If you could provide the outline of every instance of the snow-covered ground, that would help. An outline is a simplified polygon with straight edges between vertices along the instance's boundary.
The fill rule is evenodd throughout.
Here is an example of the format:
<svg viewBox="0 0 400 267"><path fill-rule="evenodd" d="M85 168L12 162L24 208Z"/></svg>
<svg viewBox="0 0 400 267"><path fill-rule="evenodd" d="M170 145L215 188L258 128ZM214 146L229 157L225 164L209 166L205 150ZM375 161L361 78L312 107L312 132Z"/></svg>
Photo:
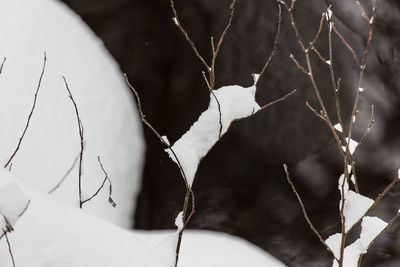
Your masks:
<svg viewBox="0 0 400 267"><path fill-rule="evenodd" d="M75 112L62 79L62 74L66 77L79 110L84 128L85 145L82 184L83 192L86 197L94 193L105 177L97 161L97 156L101 157L102 162L113 183L113 198L117 205L115 209L108 205L107 187L101 192L97 198L85 205L84 209L109 221L124 227L130 226L135 203L135 195L138 188L144 148L142 133L142 126L139 122L133 100L117 64L108 53L101 42L78 17L62 3L52 0L37 0L33 1L15 0L0 0L0 59L7 58L0 76L0 165L4 165L13 152L25 126L33 101L43 62L43 52L47 52L47 63L32 119L19 151L13 160L11 172L30 184L47 191L54 187L67 171L80 151L80 142ZM54 197L78 205L78 165L73 170L59 189L53 193Z"/></svg>
<svg viewBox="0 0 400 267"><path fill-rule="evenodd" d="M6 199L0 199L0 213L2 205L19 203L14 210L14 214L18 215L21 209L21 199L30 200L29 207L14 225L15 231L8 234L16 265L20 267L122 267L126 266L157 267L172 267L168 262L168 257L174 257L175 244L167 241L174 236L174 232L131 232L97 218L71 205L57 201L51 196L21 182L18 178L11 176L7 170L0 169L0 191L6 187L17 187L24 197L17 195L11 195ZM283 265L260 249L239 238L230 236L226 234L202 231L185 232L179 267L214 267L227 266L232 267L253 266L283 267ZM7 245L3 238L0 243L0 266L12 266L12 264ZM13 214L12 210L6 214Z"/></svg>

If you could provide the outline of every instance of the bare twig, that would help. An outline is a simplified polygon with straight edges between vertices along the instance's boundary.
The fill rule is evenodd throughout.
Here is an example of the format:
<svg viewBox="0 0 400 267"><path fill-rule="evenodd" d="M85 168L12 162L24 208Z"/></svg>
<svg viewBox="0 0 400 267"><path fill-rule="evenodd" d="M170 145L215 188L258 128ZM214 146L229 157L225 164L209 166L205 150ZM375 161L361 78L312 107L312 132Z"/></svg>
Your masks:
<svg viewBox="0 0 400 267"><path fill-rule="evenodd" d="M50 194L51 194L58 189L65 180L69 175L76 165L76 162L77 164L79 157L80 159L80 154L77 154L73 162L69 168L60 180L52 189L47 192Z"/></svg>
<svg viewBox="0 0 400 267"><path fill-rule="evenodd" d="M306 71L304 67L302 66L301 65L296 59L293 54L290 54L290 59L295 63L296 67L300 70L308 77L310 76L310 73Z"/></svg>
<svg viewBox="0 0 400 267"><path fill-rule="evenodd" d="M282 19L281 18L281 7L279 3L278 4L279 11L278 16L278 24L276 33L273 46L273 49L271 53L263 67L256 82L255 81L255 86L256 86L261 77L264 73L270 63L276 52L278 48L279 47L277 47L280 34L281 24Z"/></svg>
<svg viewBox="0 0 400 267"><path fill-rule="evenodd" d="M356 53L349 43L348 43L342 35L338 30L335 25L333 25L333 29L335 33L346 47L350 52L352 54L354 61L355 59L356 64L359 64L359 60L356 54Z"/></svg>
<svg viewBox="0 0 400 267"><path fill-rule="evenodd" d="M304 205L301 198L296 189L293 183L290 178L287 166L286 164L283 165L287 180L297 198L298 201L301 207L301 209L303 213L303 215L312 231L316 234L322 244L324 244L327 249L332 255L336 260L338 260L335 255L334 253L313 225L307 213Z"/></svg>
<svg viewBox="0 0 400 267"><path fill-rule="evenodd" d="M4 166L4 168L8 168L7 167L11 162L20 148L22 141L26 133L30 123L34 110L36 106L37 98L41 84L42 79L44 74L47 58L46 56L46 52L44 52L43 64L42 69L37 87L35 92L33 104L29 114L28 117L25 127L17 145L17 146L13 153L7 162ZM1 70L5 61L5 59L4 58L1 68Z"/></svg>
<svg viewBox="0 0 400 267"><path fill-rule="evenodd" d="M210 71L210 67L209 66L204 59L200 54L197 49L196 46L189 36L185 29L182 26L176 10L174 0L170 0L170 3L174 16L173 20L175 24L179 29L182 33L191 47L195 54L200 60L206 68L209 72Z"/></svg>
<svg viewBox="0 0 400 267"><path fill-rule="evenodd" d="M78 181L79 201L79 205L81 209L83 204L82 197L82 186L81 182L82 174L82 164L84 149L84 131L83 127L79 113L77 105L72 95L65 77L63 75L62 77L63 79L70 98L74 107L77 120L79 133L80 139L80 145L79 164Z"/></svg>
<svg viewBox="0 0 400 267"><path fill-rule="evenodd" d="M185 222L184 226L180 232L179 235L176 248L176 260L175 265L176 267L179 259L179 253L181 245L183 232L190 219L195 212L195 202L194 193L189 184L182 166L179 159L170 144L165 141L159 133L146 119L142 109L141 102L139 95L136 90L129 81L127 76L128 75L124 74L125 80L127 85L135 95L137 101L139 114L142 122L156 135L159 140L166 148L170 150L178 166L180 172L185 183L186 189L185 197L183 207L183 218ZM187 211L190 197L190 195L192 199L191 206L191 211L187 217Z"/></svg>
<svg viewBox="0 0 400 267"><path fill-rule="evenodd" d="M374 116L374 105L372 105L371 108L371 115L370 122L362 137L358 143L358 146L362 144L370 131L375 121Z"/></svg>
<svg viewBox="0 0 400 267"><path fill-rule="evenodd" d="M2 73L3 67L5 63L6 59L6 57L4 57L2 62L0 66L0 75Z"/></svg>
<svg viewBox="0 0 400 267"><path fill-rule="evenodd" d="M17 266L15 265L15 261L12 251L11 245L8 238L7 232L3 230L4 236L5 236L8 247L9 252L11 260L12 260L13 267Z"/></svg>
<svg viewBox="0 0 400 267"><path fill-rule="evenodd" d="M294 90L284 96L280 98L262 106L259 111L263 110L279 102L286 100L289 96L293 95L296 91L297 90Z"/></svg>
<svg viewBox="0 0 400 267"><path fill-rule="evenodd" d="M85 200L82 201L82 205L87 202L88 202L98 195L98 194L104 186L106 181L110 182L109 183L109 196L108 200L111 205L115 208L116 207L116 203L113 201L112 196L112 184L110 179L107 173L104 168L99 156L97 158L100 166L102 170L105 175L105 177L101 185L93 195Z"/></svg>
<svg viewBox="0 0 400 267"><path fill-rule="evenodd" d="M220 103L213 90L210 90L210 91L212 95L216 101L218 107L219 117L219 126L220 124L218 139L222 138L221 137L222 131L223 130L222 117L221 107Z"/></svg>
<svg viewBox="0 0 400 267"><path fill-rule="evenodd" d="M18 217L22 217L25 213L29 207L31 202L32 201L28 200L27 204L23 210L18 214Z"/></svg>

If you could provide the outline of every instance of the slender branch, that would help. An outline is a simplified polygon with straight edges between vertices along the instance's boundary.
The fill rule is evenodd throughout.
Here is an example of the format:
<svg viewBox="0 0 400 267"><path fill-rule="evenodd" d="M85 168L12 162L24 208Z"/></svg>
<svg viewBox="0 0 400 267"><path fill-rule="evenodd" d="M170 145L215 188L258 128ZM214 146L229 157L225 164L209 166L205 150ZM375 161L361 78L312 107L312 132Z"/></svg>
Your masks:
<svg viewBox="0 0 400 267"><path fill-rule="evenodd" d="M374 116L374 105L372 105L371 108L371 115L370 122L362 137L358 143L357 147L358 146L361 145L364 141L371 129L375 121Z"/></svg>
<svg viewBox="0 0 400 267"><path fill-rule="evenodd" d="M23 210L18 214L18 218L23 216L29 207L31 202L32 201L28 200L27 204Z"/></svg>
<svg viewBox="0 0 400 267"><path fill-rule="evenodd" d="M210 91L212 95L216 101L218 107L219 117L219 126L220 124L218 139L222 138L221 137L222 131L223 130L222 117L221 107L220 103L213 90L210 90Z"/></svg>
<svg viewBox="0 0 400 267"><path fill-rule="evenodd" d="M290 54L290 59L295 63L296 67L300 70L308 77L310 76L310 73L306 71L304 67L300 65L300 64L295 58L293 54Z"/></svg>
<svg viewBox="0 0 400 267"><path fill-rule="evenodd" d="M292 181L291 181L287 166L286 164L283 165L287 180L292 189L292 190L296 196L297 199L300 205L303 215L312 231L314 232L319 239L322 244L323 244L336 260L338 260L335 255L334 253L313 225L307 213L304 205L301 198L296 189Z"/></svg>
<svg viewBox="0 0 400 267"><path fill-rule="evenodd" d="M308 49L309 51L309 49L314 47L315 43L318 39L322 31L323 22L324 20L325 15L324 12L321 16L321 17L318 30L313 40L311 41L309 46Z"/></svg>
<svg viewBox="0 0 400 267"><path fill-rule="evenodd" d="M80 159L80 154L77 154L73 162L69 168L60 180L52 189L47 192L50 194L51 194L57 190L66 179L69 175L76 165L76 162L77 164L79 157Z"/></svg>
<svg viewBox="0 0 400 267"><path fill-rule="evenodd" d="M278 24L276 33L275 37L272 51L266 62L263 67L256 82L255 81L255 86L257 86L257 84L260 79L260 78L264 73L270 63L276 52L278 48L279 47L277 47L281 29L281 20L282 22L281 15L281 6L278 4L279 11L278 16Z"/></svg>
<svg viewBox="0 0 400 267"><path fill-rule="evenodd" d="M13 153L7 162L4 166L4 168L8 168L7 167L11 162L20 148L23 139L26 133L30 123L33 113L35 109L38 95L41 84L45 69L47 59L46 54L46 52L44 52L43 64L41 73L39 79L39 81L35 92L34 99L25 127L17 145L17 146ZM0 74L5 61L5 57L0 68Z"/></svg>
<svg viewBox="0 0 400 267"><path fill-rule="evenodd" d="M293 90L293 91L278 99L268 103L268 104L263 105L258 112L267 108L277 103L285 100L296 92L296 90Z"/></svg>
<svg viewBox="0 0 400 267"><path fill-rule="evenodd" d="M4 57L2 62L0 66L0 75L2 73L4 64L5 64L6 58L7 57Z"/></svg>
<svg viewBox="0 0 400 267"><path fill-rule="evenodd" d="M104 168L99 156L97 158L100 166L102 170L105 175L105 177L101 185L93 195L82 202L82 204L83 204L91 200L98 195L98 194L104 186L106 181L110 182L109 183L109 198L108 200L111 205L115 208L116 207L116 203L113 201L112 196L112 184L110 179L107 173Z"/></svg>
<svg viewBox="0 0 400 267"><path fill-rule="evenodd" d="M70 98L74 107L77 120L78 127L80 139L80 145L79 164L78 181L79 201L79 205L81 209L83 205L82 198L82 185L81 181L82 175L82 164L84 149L84 137L83 133L84 131L83 127L79 113L77 105L72 95L65 77L63 75L62 77L63 79Z"/></svg>
<svg viewBox="0 0 400 267"><path fill-rule="evenodd" d="M8 238L7 232L3 230L4 236L5 236L8 248L11 260L12 260L13 267L15 267L16 266L14 257L12 251L11 245Z"/></svg>
<svg viewBox="0 0 400 267"><path fill-rule="evenodd" d="M183 217L185 220L184 226L179 234L176 249L176 260L175 265L176 267L179 259L179 253L181 245L183 232L190 219L195 212L195 202L194 193L189 184L182 166L179 159L170 144L165 141L159 133L146 119L142 109L141 102L139 95L136 90L129 81L127 76L128 75L124 74L125 80L127 85L135 95L137 101L139 114L142 121L157 137L162 144L170 150L173 156L175 161L177 164L182 177L185 183L186 188L186 192L183 207ZM191 211L187 219L186 216L190 195L192 199L192 204Z"/></svg>
<svg viewBox="0 0 400 267"><path fill-rule="evenodd" d="M354 50L350 45L345 39L343 36L338 30L335 25L333 25L333 29L335 33L346 47L350 52L352 54L354 61L355 59L356 64L359 64L359 60Z"/></svg>
<svg viewBox="0 0 400 267"><path fill-rule="evenodd" d="M195 54L200 60L206 68L209 72L210 71L210 67L209 66L204 59L200 54L197 49L196 46L189 36L185 29L182 26L176 10L174 0L170 0L170 3L174 16L173 20L175 24L179 29L182 33L187 41L190 45Z"/></svg>

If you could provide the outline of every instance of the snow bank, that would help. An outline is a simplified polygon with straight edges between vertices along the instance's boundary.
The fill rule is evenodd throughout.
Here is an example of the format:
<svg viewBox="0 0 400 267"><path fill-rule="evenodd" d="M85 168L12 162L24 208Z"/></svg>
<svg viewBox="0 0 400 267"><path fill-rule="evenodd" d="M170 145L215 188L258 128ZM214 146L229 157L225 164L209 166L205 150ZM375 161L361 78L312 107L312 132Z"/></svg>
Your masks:
<svg viewBox="0 0 400 267"><path fill-rule="evenodd" d="M243 239L223 233L199 230L185 230L181 250L179 261L179 267L242 267L246 266L255 267L282 267L286 266L258 247ZM173 231L135 231L133 235L152 247L156 246L162 240L173 235Z"/></svg>
<svg viewBox="0 0 400 267"><path fill-rule="evenodd" d="M20 149L13 161L12 172L22 178L25 182L47 191L54 187L70 167L80 150L79 137L74 110L66 90L61 76L65 75L79 110L84 127L85 143L82 184L84 192L87 196L92 195L101 184L104 176L97 161L98 154L113 183L113 198L118 206L114 210L108 203L107 190L100 192L99 196L84 206L85 209L105 219L126 227L130 226L134 205L134 194L138 191L143 152L142 127L138 120L137 111L116 63L108 53L101 42L78 17L65 6L57 1L47 0L26 1L22 0L0 0L0 59L7 57L0 79L0 144L0 164L4 165L14 150L24 127L31 107L43 62L43 52L47 51L47 64L33 117ZM67 178L64 183L54 194L57 198L74 204L78 204L78 192L77 167Z"/></svg>
<svg viewBox="0 0 400 267"><path fill-rule="evenodd" d="M198 119L184 135L174 143L172 147L183 169L189 184L192 185L198 166L201 160L220 138L229 128L232 121L249 116L258 111L260 107L255 101L256 86L246 88L236 85L232 86L225 86L213 91L214 94L210 94L210 101L208 109L202 113ZM176 163L176 159L170 149L165 150ZM221 121L220 119L221 112Z"/></svg>
<svg viewBox="0 0 400 267"><path fill-rule="evenodd" d="M15 183L26 198L30 200L30 205L23 215L19 219L13 232L8 235L16 263L18 267L116 267L172 267L163 256L162 250L175 250L176 238L171 242L166 241L165 237L177 236L174 231L153 233L145 232L130 232L90 215L74 206L57 201L50 195L43 193L21 181L4 169L0 169L0 188L11 183ZM197 231L193 232L189 231L184 234L180 257L179 267L219 267L223 266L236 267L250 266L255 267L280 267L285 266L257 247L239 238L220 233ZM0 239L0 266L12 266L5 240ZM160 240L164 240L164 247L153 248Z"/></svg>
<svg viewBox="0 0 400 267"><path fill-rule="evenodd" d="M136 238L128 231L101 220L73 206L55 200L50 196L39 191L25 184L15 177L11 177L7 171L0 169L0 186L14 181L31 202L24 215L20 217L12 233L8 234L17 267L89 267L93 266L100 267L130 267L134 266L147 267L167 267L155 252ZM12 266L6 242L1 238L0 243L0 266Z"/></svg>

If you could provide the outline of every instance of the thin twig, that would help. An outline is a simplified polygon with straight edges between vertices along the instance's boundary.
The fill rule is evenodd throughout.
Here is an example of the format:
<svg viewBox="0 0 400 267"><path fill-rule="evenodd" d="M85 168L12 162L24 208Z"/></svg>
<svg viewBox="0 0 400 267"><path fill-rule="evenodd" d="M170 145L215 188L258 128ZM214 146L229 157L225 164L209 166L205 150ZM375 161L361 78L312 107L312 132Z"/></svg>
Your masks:
<svg viewBox="0 0 400 267"><path fill-rule="evenodd" d="M287 180L293 191L296 196L299 203L300 204L303 215L312 231L316 234L322 244L324 244L327 249L333 256L336 260L338 260L335 255L334 253L313 225L307 213L304 205L301 198L296 189L292 181L291 181L287 166L286 164L283 165Z"/></svg>
<svg viewBox="0 0 400 267"><path fill-rule="evenodd" d="M263 67L260 73L256 82L255 81L255 86L257 86L257 84L260 79L260 78L264 73L270 63L276 52L278 48L278 42L280 34L281 26L281 20L282 22L281 15L281 7L279 3L278 4L279 11L278 16L278 24L276 33L275 37L272 51L266 62Z"/></svg>
<svg viewBox="0 0 400 267"><path fill-rule="evenodd" d="M23 216L29 207L31 202L32 201L28 200L27 204L23 210L18 214L18 218Z"/></svg>
<svg viewBox="0 0 400 267"><path fill-rule="evenodd" d="M333 25L333 29L335 33L346 47L349 50L353 57L357 65L358 64L359 66L359 60L354 50L350 45L345 39L343 36L338 30L335 25Z"/></svg>
<svg viewBox="0 0 400 267"><path fill-rule="evenodd" d="M200 60L206 68L209 72L210 71L210 67L209 66L204 59L200 54L197 49L196 46L189 36L185 29L182 26L176 10L174 0L170 0L170 4L174 15L174 20L173 18L174 23L180 30L190 45L195 54Z"/></svg>
<svg viewBox="0 0 400 267"><path fill-rule="evenodd" d="M310 76L310 73L306 71L304 67L300 65L300 64L295 58L293 54L290 54L290 59L295 63L296 67L300 70L308 77Z"/></svg>
<svg viewBox="0 0 400 267"><path fill-rule="evenodd" d="M214 90L210 90L210 91L212 95L216 101L218 107L219 117L219 126L220 124L218 139L222 138L221 137L222 131L223 130L222 117L221 106L219 101L214 92Z"/></svg>
<svg viewBox="0 0 400 267"><path fill-rule="evenodd" d="M6 240L8 247L9 252L11 260L12 260L13 267L17 266L15 265L15 261L12 251L11 245L8 238L7 232L3 230L5 238L6 238Z"/></svg>
<svg viewBox="0 0 400 267"><path fill-rule="evenodd" d="M0 75L2 73L3 67L6 60L6 57L4 57L2 62L0 66Z"/></svg>
<svg viewBox="0 0 400 267"><path fill-rule="evenodd" d="M280 98L262 106L259 111L263 110L273 105L286 99L290 96L294 94L297 91L295 90L292 91L284 96Z"/></svg>
<svg viewBox="0 0 400 267"><path fill-rule="evenodd" d="M357 147L358 146L361 145L364 141L371 129L375 121L374 116L374 105L372 105L371 108L371 115L370 122L367 128L364 133L364 134L358 143Z"/></svg>
<svg viewBox="0 0 400 267"><path fill-rule="evenodd" d="M81 182L82 174L82 164L84 149L84 135L83 131L84 131L83 127L79 113L77 105L72 95L65 77L63 75L62 77L63 79L70 98L74 107L77 120L79 133L80 139L80 143L79 164L78 181L79 201L79 205L81 209L83 204L82 199L82 186Z"/></svg>
<svg viewBox="0 0 400 267"><path fill-rule="evenodd" d="M11 162L20 148L22 141L26 133L30 123L34 110L35 109L38 95L45 69L47 59L46 54L46 52L44 52L44 56L42 69L37 87L35 92L33 104L29 114L28 117L25 127L17 145L17 146L13 153L7 162L4 166L4 168L8 168L7 167ZM2 66L1 64L1 70L5 60L4 58L3 62Z"/></svg>
<svg viewBox="0 0 400 267"><path fill-rule="evenodd" d="M170 145L170 144L165 141L159 133L146 119L142 109L141 102L139 95L136 90L129 81L127 76L128 75L124 74L125 80L127 85L131 90L134 94L137 101L139 114L142 122L154 133L162 144L170 150L177 164L182 177L185 183L186 190L184 202L183 207L183 219L185 219L185 223L182 229L179 234L176 249L176 257L175 265L176 267L179 259L179 253L181 245L183 232L190 219L195 212L195 202L194 193L189 184L182 166L179 159L176 154L174 150ZM192 199L191 211L188 217L186 218L188 206L190 195Z"/></svg>
<svg viewBox="0 0 400 267"><path fill-rule="evenodd" d="M109 198L108 200L111 205L115 208L116 207L116 203L113 201L112 196L112 184L110 179L107 173L104 168L99 156L97 158L100 166L102 170L105 175L105 177L101 185L93 195L85 200L82 201L82 204L88 202L98 195L98 194L104 186L106 181L110 182L109 183Z"/></svg>
<svg viewBox="0 0 400 267"><path fill-rule="evenodd" d="M69 175L76 165L76 162L77 164L79 157L80 159L80 154L77 154L73 162L69 168L60 180L52 189L47 192L50 194L51 194L58 189L61 185L66 179Z"/></svg>

